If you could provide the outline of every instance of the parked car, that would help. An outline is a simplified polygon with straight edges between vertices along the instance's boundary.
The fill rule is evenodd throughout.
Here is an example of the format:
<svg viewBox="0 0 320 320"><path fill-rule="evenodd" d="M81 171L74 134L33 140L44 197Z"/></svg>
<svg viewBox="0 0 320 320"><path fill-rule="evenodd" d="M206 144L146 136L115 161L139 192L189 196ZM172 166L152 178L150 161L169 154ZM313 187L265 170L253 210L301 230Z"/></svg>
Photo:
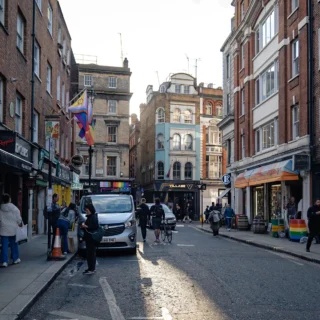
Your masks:
<svg viewBox="0 0 320 320"><path fill-rule="evenodd" d="M176 218L172 211L167 205L163 204L161 204L164 210L165 215L165 219L169 220L168 221L168 226L171 227L172 230L175 230L176 226ZM153 229L152 222L152 215L151 218L149 221L148 226ZM154 203L146 203L148 206L150 210L153 204L154 206Z"/></svg>
<svg viewBox="0 0 320 320"><path fill-rule="evenodd" d="M78 236L78 248L80 255L85 250L85 242L83 238L83 231L80 227L81 223L85 221L85 204L91 202L95 208L98 215L99 223L104 228L104 235L102 240L98 246L98 250L126 250L134 254L136 253L136 238L137 232L135 212L133 199L131 195L108 194L97 194L93 195L86 195L81 198L79 207Z"/></svg>

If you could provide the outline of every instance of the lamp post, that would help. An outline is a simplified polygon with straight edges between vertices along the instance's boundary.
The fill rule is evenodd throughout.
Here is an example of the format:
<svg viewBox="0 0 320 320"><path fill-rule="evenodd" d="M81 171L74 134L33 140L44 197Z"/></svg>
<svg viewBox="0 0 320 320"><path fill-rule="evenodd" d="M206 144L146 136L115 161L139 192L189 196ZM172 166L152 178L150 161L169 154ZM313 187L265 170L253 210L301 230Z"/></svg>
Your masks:
<svg viewBox="0 0 320 320"><path fill-rule="evenodd" d="M201 183L197 185L199 191L201 191L200 204L200 217L202 217L202 228L203 226L203 219L204 221L203 216L203 191L206 190L206 184L203 184Z"/></svg>
<svg viewBox="0 0 320 320"><path fill-rule="evenodd" d="M92 155L94 151L91 145L90 145L88 150L89 156L89 191L91 191L91 185L92 169ZM95 93L93 89L92 89L88 92L89 94L89 100L90 98L92 105L92 109L93 107L93 105Z"/></svg>

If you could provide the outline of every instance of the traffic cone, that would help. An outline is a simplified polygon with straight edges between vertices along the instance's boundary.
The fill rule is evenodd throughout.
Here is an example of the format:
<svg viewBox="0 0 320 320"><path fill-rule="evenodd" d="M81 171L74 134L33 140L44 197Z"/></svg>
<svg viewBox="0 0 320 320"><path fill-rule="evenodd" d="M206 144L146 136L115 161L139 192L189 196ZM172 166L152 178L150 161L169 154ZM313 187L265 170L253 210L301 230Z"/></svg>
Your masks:
<svg viewBox="0 0 320 320"><path fill-rule="evenodd" d="M61 241L59 228L57 228L54 242L54 247L51 254L51 259L61 260L66 258L66 256L62 255L61 246Z"/></svg>

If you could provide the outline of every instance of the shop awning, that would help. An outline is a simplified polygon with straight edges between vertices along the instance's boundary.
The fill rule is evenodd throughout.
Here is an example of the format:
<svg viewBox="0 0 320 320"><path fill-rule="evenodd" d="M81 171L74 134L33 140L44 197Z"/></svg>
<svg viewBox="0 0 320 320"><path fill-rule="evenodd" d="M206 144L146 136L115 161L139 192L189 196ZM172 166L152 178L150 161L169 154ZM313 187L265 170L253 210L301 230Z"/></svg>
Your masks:
<svg viewBox="0 0 320 320"><path fill-rule="evenodd" d="M14 154L12 154L0 149L0 163L3 163L9 166L20 170L28 173L32 172L33 164L19 157Z"/></svg>
<svg viewBox="0 0 320 320"><path fill-rule="evenodd" d="M245 171L239 175L237 177L235 180L235 188L244 188L248 186L249 186L249 181L250 177L254 170L249 170Z"/></svg>
<svg viewBox="0 0 320 320"><path fill-rule="evenodd" d="M292 171L292 160L288 160L276 163L275 163L255 169L253 171L249 179L249 185L252 186L273 182L280 181L295 181L299 180L299 171Z"/></svg>
<svg viewBox="0 0 320 320"><path fill-rule="evenodd" d="M222 199L224 197L229 193L231 189L229 188L225 190L224 191L218 198L218 199Z"/></svg>

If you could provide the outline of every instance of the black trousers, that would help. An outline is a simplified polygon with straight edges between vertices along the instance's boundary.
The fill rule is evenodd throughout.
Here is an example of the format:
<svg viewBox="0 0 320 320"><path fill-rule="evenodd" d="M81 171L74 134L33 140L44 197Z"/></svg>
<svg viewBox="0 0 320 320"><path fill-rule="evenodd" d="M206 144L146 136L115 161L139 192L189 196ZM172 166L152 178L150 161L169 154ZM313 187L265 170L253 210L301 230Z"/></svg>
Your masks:
<svg viewBox="0 0 320 320"><path fill-rule="evenodd" d="M95 271L96 265L96 245L94 241L88 237L86 240L86 257L89 271Z"/></svg>
<svg viewBox="0 0 320 320"><path fill-rule="evenodd" d="M146 225L140 225L141 229L142 238L145 239L146 239L147 229Z"/></svg>
<svg viewBox="0 0 320 320"><path fill-rule="evenodd" d="M315 230L312 230L312 232L309 228L310 231L309 234L306 248L309 249L310 249L313 239L318 237L319 236L319 232Z"/></svg>

